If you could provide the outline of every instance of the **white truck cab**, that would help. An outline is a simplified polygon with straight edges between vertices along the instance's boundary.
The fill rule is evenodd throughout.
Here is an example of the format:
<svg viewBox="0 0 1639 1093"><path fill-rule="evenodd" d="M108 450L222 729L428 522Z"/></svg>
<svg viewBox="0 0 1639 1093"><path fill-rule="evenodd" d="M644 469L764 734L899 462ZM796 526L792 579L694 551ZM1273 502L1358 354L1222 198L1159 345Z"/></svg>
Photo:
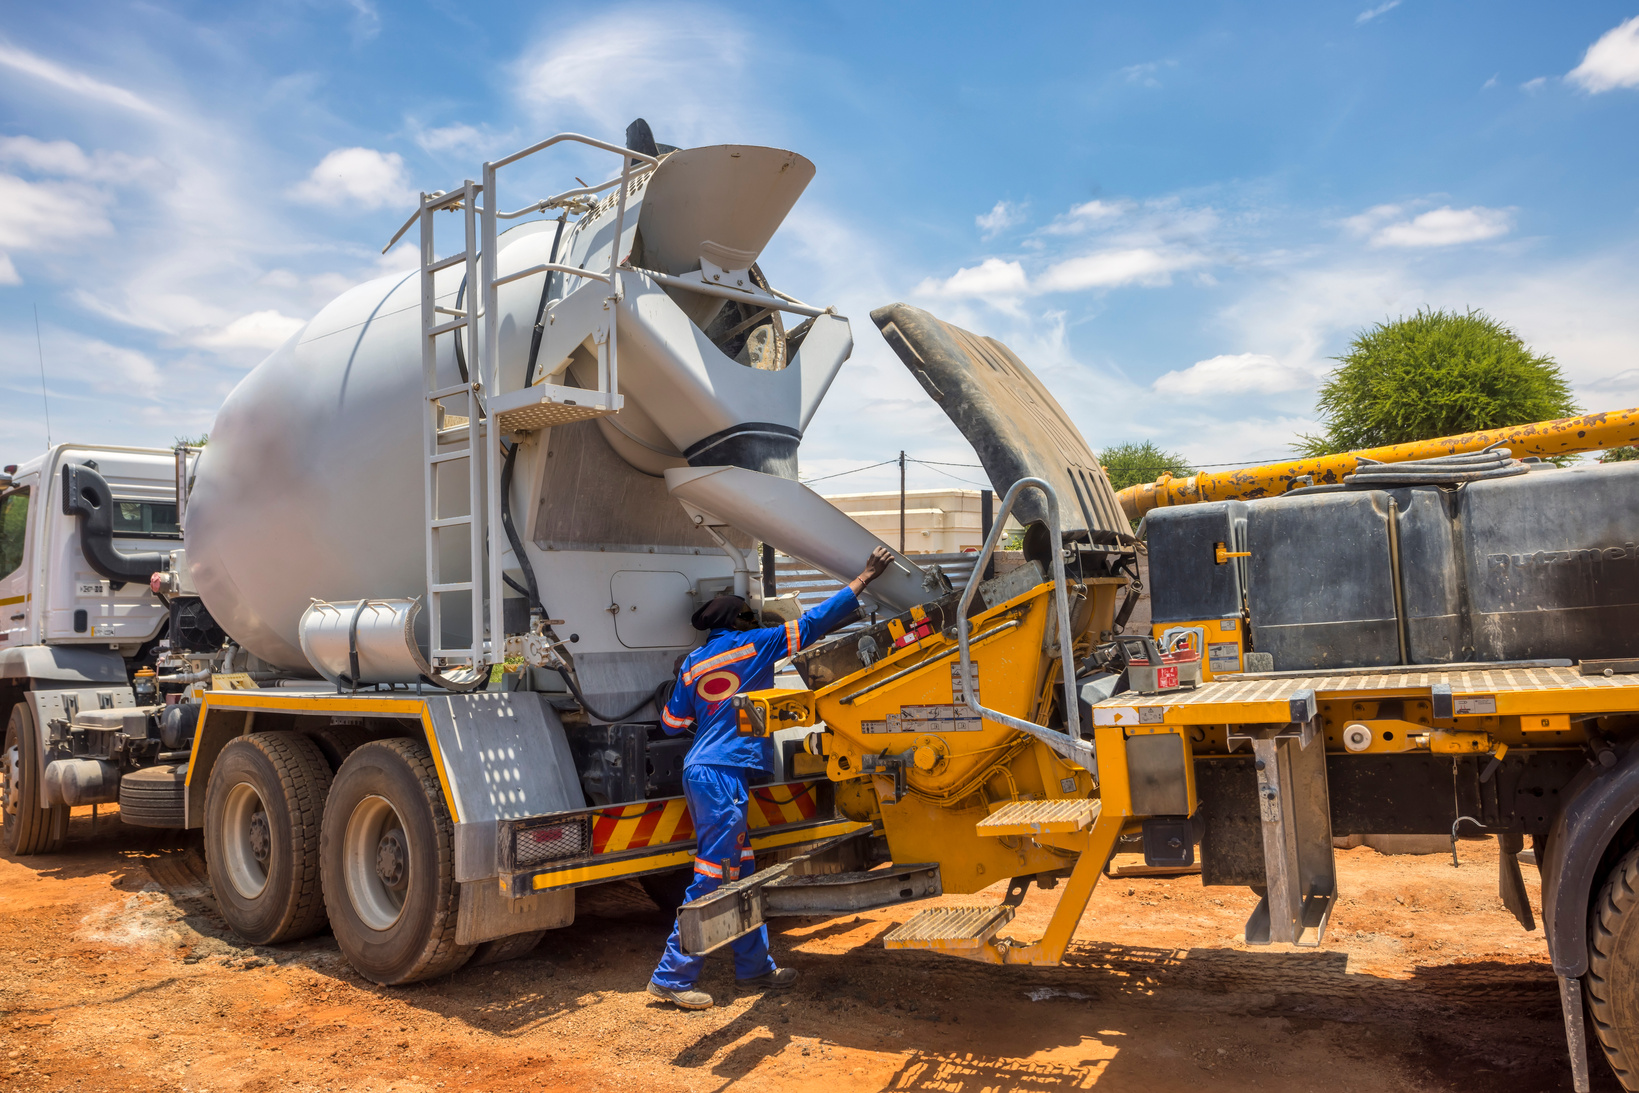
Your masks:
<svg viewBox="0 0 1639 1093"><path fill-rule="evenodd" d="M82 548L77 517L64 513L62 467L73 464L91 467L108 483L113 497L113 545L121 550L168 552L181 546L175 495L175 458L170 450L64 444L17 466L0 498L0 650L0 663L12 659L6 653L35 645L85 646L131 658L158 636L168 613L164 604L144 585L114 581L93 570Z"/></svg>

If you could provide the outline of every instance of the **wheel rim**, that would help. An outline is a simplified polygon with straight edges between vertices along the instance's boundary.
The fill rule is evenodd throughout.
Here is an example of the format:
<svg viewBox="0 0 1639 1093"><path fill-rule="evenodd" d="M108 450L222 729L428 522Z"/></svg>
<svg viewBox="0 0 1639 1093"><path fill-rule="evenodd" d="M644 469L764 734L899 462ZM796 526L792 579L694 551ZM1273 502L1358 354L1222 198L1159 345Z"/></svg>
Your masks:
<svg viewBox="0 0 1639 1093"><path fill-rule="evenodd" d="M20 747L14 743L7 747L0 759L4 767L4 780L0 787L0 810L9 822L18 815L22 793L22 764Z"/></svg>
<svg viewBox="0 0 1639 1093"><path fill-rule="evenodd" d="M402 820L390 802L379 796L372 795L364 798L355 806L347 822L343 841L344 877L350 903L361 921L372 930L384 931L392 927L402 916L410 879L410 845Z"/></svg>
<svg viewBox="0 0 1639 1093"><path fill-rule="evenodd" d="M225 870L230 883L238 894L247 899L255 899L266 889L268 881L268 864L271 854L271 831L264 803L253 786L241 781L229 790L223 817L224 834L223 845Z"/></svg>

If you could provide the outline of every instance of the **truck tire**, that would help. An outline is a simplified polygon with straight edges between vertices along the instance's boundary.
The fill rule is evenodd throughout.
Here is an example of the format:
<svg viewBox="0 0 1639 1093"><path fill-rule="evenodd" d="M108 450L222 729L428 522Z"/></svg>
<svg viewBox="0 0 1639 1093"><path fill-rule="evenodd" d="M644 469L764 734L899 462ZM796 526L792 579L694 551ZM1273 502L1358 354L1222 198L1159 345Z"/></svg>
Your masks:
<svg viewBox="0 0 1639 1093"><path fill-rule="evenodd" d="M321 822L332 775L319 749L311 740L291 732L253 733L230 742L220 754L210 775L205 804L205 846L212 886L223 917L238 936L254 944L271 944L303 938L321 930L326 922L319 867Z"/></svg>
<svg viewBox="0 0 1639 1093"><path fill-rule="evenodd" d="M1589 937L1589 965L1585 986L1595 1034L1613 1071L1625 1090L1639 1090L1639 846L1618 861L1595 900Z"/></svg>
<svg viewBox="0 0 1639 1093"><path fill-rule="evenodd" d="M125 824L150 828L181 829L185 827L185 804L187 764L158 764L122 776L119 787L119 818Z"/></svg>
<svg viewBox="0 0 1639 1093"><path fill-rule="evenodd" d="M326 806L321 849L324 889L332 930L344 955L361 975L386 986L446 975L467 962L475 947L456 944L459 888L454 876L453 825L430 752L421 742L398 738L370 742L354 750L339 770Z"/></svg>
<svg viewBox="0 0 1639 1093"><path fill-rule="evenodd" d="M3 816L3 838L7 850L14 855L23 856L56 852L66 838L70 809L64 805L40 808L40 743L32 712L26 702L18 702L12 707L0 756L0 811Z"/></svg>
<svg viewBox="0 0 1639 1093"><path fill-rule="evenodd" d="M695 875L692 868L687 868L646 875L639 878L639 885L663 913L670 918L675 918L686 897L686 891L692 882Z"/></svg>
<svg viewBox="0 0 1639 1093"><path fill-rule="evenodd" d="M526 955L537 947L547 932L543 930L512 935L479 943L475 948L470 962L473 967L495 964L516 959Z"/></svg>
<svg viewBox="0 0 1639 1093"><path fill-rule="evenodd" d="M319 748L333 774L338 770L349 754L359 746L376 738L376 734L363 726L353 725L320 725L299 729L301 733L313 741Z"/></svg>

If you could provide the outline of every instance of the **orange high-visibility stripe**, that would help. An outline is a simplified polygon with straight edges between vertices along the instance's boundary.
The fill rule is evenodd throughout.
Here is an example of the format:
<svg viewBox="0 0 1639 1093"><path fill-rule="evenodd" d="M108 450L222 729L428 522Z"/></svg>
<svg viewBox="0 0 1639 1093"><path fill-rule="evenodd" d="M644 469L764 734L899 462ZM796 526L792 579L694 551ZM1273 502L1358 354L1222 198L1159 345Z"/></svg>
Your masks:
<svg viewBox="0 0 1639 1093"><path fill-rule="evenodd" d="M798 621L790 621L785 624L787 641L788 655L794 655L801 650L800 626Z"/></svg>
<svg viewBox="0 0 1639 1093"><path fill-rule="evenodd" d="M672 728L681 729L687 728L693 721L693 717L676 717L670 713L669 709L662 708L662 715L663 721Z"/></svg>
<svg viewBox="0 0 1639 1093"><path fill-rule="evenodd" d="M746 644L716 655L689 668L682 676L682 682L686 685L690 685L699 677L721 667L756 656L755 644Z"/></svg>

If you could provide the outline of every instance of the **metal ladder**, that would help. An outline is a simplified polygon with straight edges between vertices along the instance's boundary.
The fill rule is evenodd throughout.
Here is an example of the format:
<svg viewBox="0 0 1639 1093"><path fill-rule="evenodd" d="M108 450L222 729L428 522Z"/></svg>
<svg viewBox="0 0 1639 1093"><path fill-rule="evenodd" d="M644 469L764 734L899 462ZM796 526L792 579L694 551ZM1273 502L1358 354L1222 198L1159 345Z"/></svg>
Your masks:
<svg viewBox="0 0 1639 1093"><path fill-rule="evenodd" d="M614 306L621 294L621 241L629 187L633 177L657 167L658 158L576 134L565 132L483 167L483 184L467 179L461 188L445 193L421 194L417 210L384 248L389 251L418 218L421 226L420 298L423 387L423 470L429 658L434 673L466 669L475 674L504 660L501 495L501 434L539 429L617 413L624 403L619 393ZM550 271L606 285L609 293L599 337L599 385L596 391L538 383L522 391L499 390L499 326L489 318L498 312L497 290L504 284ZM588 197L616 188L613 246L607 273L548 262L502 276L497 273L498 222L561 206L570 199ZM621 172L603 184L580 187L508 213L495 208L497 170L562 142L581 143L618 155ZM446 332L464 340L468 374L462 383L440 387L437 375L437 338ZM442 209L463 213L464 249L445 258L437 258L433 214ZM446 596L469 597L470 646L445 645ZM466 528L468 569L463 574L445 574L442 563L446 532ZM463 265L467 290L457 307L437 303L436 274ZM440 444L442 417L455 417L447 401L465 413L465 435L451 444ZM445 466L466 464L464 480Z"/></svg>
<svg viewBox="0 0 1639 1093"><path fill-rule="evenodd" d="M434 670L480 668L498 658L500 641L485 642L485 542L497 535L498 513L485 503L482 413L482 379L471 371L478 361L476 334L480 310L477 200L483 188L469 179L461 189L442 194L421 194L419 212L421 230L420 299L423 390L423 492L425 523L427 604L429 615L429 661ZM437 338L447 332L465 340L469 370L466 382L440 387L437 375ZM465 231L464 249L442 260L436 257L433 213L444 208L462 212ZM466 647L445 645L446 596L469 596L471 643ZM439 271L464 264L467 288L459 308L439 305L434 284ZM464 527L468 535L468 569L464 574L446 574L442 563L445 534ZM465 438L452 445L440 445L442 417L453 416L446 400L465 413ZM464 461L467 474L451 474Z"/></svg>

